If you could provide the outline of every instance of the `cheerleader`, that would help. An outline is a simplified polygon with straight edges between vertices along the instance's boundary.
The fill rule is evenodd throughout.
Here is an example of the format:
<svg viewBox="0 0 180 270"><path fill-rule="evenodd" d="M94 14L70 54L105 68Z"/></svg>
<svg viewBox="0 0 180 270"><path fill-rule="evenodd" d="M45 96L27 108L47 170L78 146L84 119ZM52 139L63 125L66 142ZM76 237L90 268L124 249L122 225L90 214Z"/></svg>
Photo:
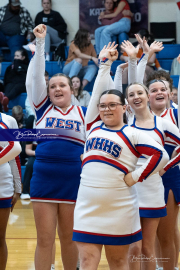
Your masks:
<svg viewBox="0 0 180 270"><path fill-rule="evenodd" d="M180 202L180 174L179 167L177 166L167 171L162 177L165 192L165 202L167 205L167 216L160 219L160 222L158 228L157 233L161 248L162 258L170 258L165 262L163 262L163 269L166 270L172 269L173 270L175 266L176 256L174 241L175 230L177 218L179 210L178 206ZM178 124L178 109L170 108L170 102L168 88L167 89L168 82L163 80L154 79L148 82L149 105L151 109L151 113L169 121L177 126ZM146 46L146 52L143 56L137 67L137 81L140 82L150 53L150 49L148 48L147 44L137 36L138 41L142 44L143 47ZM165 141L165 148L171 158L176 145L170 135Z"/></svg>
<svg viewBox="0 0 180 270"><path fill-rule="evenodd" d="M130 244L142 239L139 215L139 209L136 191L134 184L142 181L161 170L168 160L166 152L161 145L156 142L150 137L145 135L140 131L124 124L123 119L123 115L126 109L124 97L119 90L108 90L103 92L104 89L111 89L112 82L105 79L109 76L110 67L113 61L117 59L118 53L113 46L108 45L107 49L103 49L100 54L101 63L99 72L96 79L91 99L88 108L86 118L86 126L87 134L82 165L81 181L76 204L74 216L74 221L73 240L77 242L80 258L80 269L97 269L101 255L102 247L104 244L107 259L110 269L128 269L127 255ZM146 162L136 170L135 168L138 158L142 155L146 156Z"/></svg>
<svg viewBox="0 0 180 270"><path fill-rule="evenodd" d="M36 49L35 54L30 64L28 71L26 85L29 100L35 111L37 119L36 128L49 129L56 129L57 133L61 132L61 139L44 141L39 142L35 152L36 156L33 169L33 174L30 185L30 193L34 214L37 231L37 244L35 256L35 268L38 270L49 270L51 265L51 253L55 237L57 221L58 223L58 230L61 246L61 252L64 269L75 270L78 258L78 254L76 246L72 240L74 207L76 200L80 180L81 166L81 162L80 157L83 152L85 137L84 119L86 108L78 106L71 105L71 95L73 91L72 84L70 78L63 74L56 74L50 80L47 89L44 75L45 69L44 48L46 29L46 25L39 25L33 30L36 37Z"/></svg>
<svg viewBox="0 0 180 270"><path fill-rule="evenodd" d="M2 141L0 144L0 265L2 270L6 270L7 254L7 248L5 239L8 220L10 212L13 210L15 204L21 193L21 170L19 156L18 156L21 151L21 147L19 142L14 142L10 141L8 142ZM15 119L10 116L0 113L0 129L17 129L18 127Z"/></svg>

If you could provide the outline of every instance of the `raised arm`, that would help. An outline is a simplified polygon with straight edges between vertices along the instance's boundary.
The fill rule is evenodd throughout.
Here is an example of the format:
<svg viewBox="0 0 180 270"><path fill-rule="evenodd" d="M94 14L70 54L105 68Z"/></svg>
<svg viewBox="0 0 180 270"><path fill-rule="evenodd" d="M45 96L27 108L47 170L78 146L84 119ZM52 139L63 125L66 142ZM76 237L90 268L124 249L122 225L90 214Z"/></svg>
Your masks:
<svg viewBox="0 0 180 270"><path fill-rule="evenodd" d="M100 65L98 74L95 81L93 89L92 94L86 114L85 120L86 124L86 131L88 132L93 124L97 121L100 120L99 113L97 106L98 105L101 94L106 90L114 89L114 83L110 75L110 70L112 62L116 60L118 56L118 53L116 49L117 45L114 46L114 42L111 46L109 43L106 49L106 45L100 53L99 57L100 61Z"/></svg>
<svg viewBox="0 0 180 270"><path fill-rule="evenodd" d="M125 177L125 181L129 187L130 186L131 186L138 182L141 182L146 179L150 176L158 172L166 165L169 160L169 157L167 153L163 147L149 136L140 131L138 135L135 139L135 147L138 153L144 156L148 159L147 160L142 166L131 173L127 174Z"/></svg>
<svg viewBox="0 0 180 270"><path fill-rule="evenodd" d="M32 100L35 108L37 109L40 104L47 98L47 92L46 83L44 75L45 71L45 63L44 50L46 31L46 26L42 24L34 28L33 32L36 37L36 51L34 56L33 67L32 96Z"/></svg>
<svg viewBox="0 0 180 270"><path fill-rule="evenodd" d="M127 66L128 68L128 63L124 63L122 64L117 67L114 79L114 83L115 89L121 91L119 92L123 93L122 82L122 75L123 71Z"/></svg>
<svg viewBox="0 0 180 270"><path fill-rule="evenodd" d="M137 82L142 83L143 83L144 76L147 63L150 61L155 53L161 51L164 47L163 48L163 43L161 42L154 41L150 46L150 48L145 38L141 39L141 37L137 34L135 34L135 36L140 45L143 49L143 54L139 61L137 69Z"/></svg>
<svg viewBox="0 0 180 270"><path fill-rule="evenodd" d="M121 46L121 47L128 55L128 84L130 84L136 82L137 82L137 54L139 50L139 45L135 48L132 44L132 43L128 41L124 41Z"/></svg>

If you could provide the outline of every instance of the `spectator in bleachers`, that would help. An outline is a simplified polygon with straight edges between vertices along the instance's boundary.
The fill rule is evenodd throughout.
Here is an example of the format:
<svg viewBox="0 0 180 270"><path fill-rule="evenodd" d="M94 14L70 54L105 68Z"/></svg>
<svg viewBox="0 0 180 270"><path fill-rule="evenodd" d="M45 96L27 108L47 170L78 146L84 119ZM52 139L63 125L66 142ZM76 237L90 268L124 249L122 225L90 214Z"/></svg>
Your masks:
<svg viewBox="0 0 180 270"><path fill-rule="evenodd" d="M88 107L88 106L90 99L90 94L87 92L89 91L83 90L83 86L82 81L78 76L74 76L71 78L72 82L74 91L74 95L79 102L80 107L81 106Z"/></svg>
<svg viewBox="0 0 180 270"><path fill-rule="evenodd" d="M177 88L173 86L172 88L171 97L172 102L178 105L178 88Z"/></svg>
<svg viewBox="0 0 180 270"><path fill-rule="evenodd" d="M64 73L70 77L70 78L74 76L78 76L83 79L82 80L83 88L89 83L87 82L91 82L95 75L97 71L98 61L96 53L93 44L91 43L91 39L90 34L87 30L83 29L79 29L75 36L74 40L70 43L68 58L63 69L63 73ZM96 65L88 65L88 60L92 60Z"/></svg>
<svg viewBox="0 0 180 270"><path fill-rule="evenodd" d="M11 52L11 54L12 60L16 51L21 49L23 44L25 43L26 37L28 34L32 34L34 26L32 19L29 12L25 8L21 6L21 2L18 0L9 0L9 4L6 5L0 8L0 47L7 46L8 46Z"/></svg>
<svg viewBox="0 0 180 270"><path fill-rule="evenodd" d="M101 12L99 19L102 23L103 26L100 27L95 30L95 37L96 51L98 55L105 45L112 41L112 36L117 35L118 35L123 32L129 33L131 26L131 18L132 14L128 3L126 0L105 0L105 12Z"/></svg>
<svg viewBox="0 0 180 270"><path fill-rule="evenodd" d="M64 20L60 13L51 9L52 4L51 0L42 0L42 3L43 11L39 12L36 16L35 21L35 25L44 24L47 26L47 33L45 39L45 47L46 61L50 61L50 54L49 56L50 50L50 46L52 45L57 46L61 43L64 38L64 40L66 39L67 31L67 25Z"/></svg>
<svg viewBox="0 0 180 270"><path fill-rule="evenodd" d="M9 100L13 99L22 93L26 92L26 90L25 83L27 70L29 61L27 52L24 50L19 50L15 52L13 63L9 66L7 67L4 78L4 95L1 91L0 94L0 102L3 106L4 111L7 112L8 110L8 106Z"/></svg>
<svg viewBox="0 0 180 270"><path fill-rule="evenodd" d="M19 105L12 107L12 117L16 119L18 126L19 129L23 129L27 127L27 123L28 119L27 119L25 114L23 112L23 108ZM25 141L21 141L20 143L22 148L22 152L20 154L21 165L25 165L25 164L27 160L27 156L25 151L25 147L26 143Z"/></svg>

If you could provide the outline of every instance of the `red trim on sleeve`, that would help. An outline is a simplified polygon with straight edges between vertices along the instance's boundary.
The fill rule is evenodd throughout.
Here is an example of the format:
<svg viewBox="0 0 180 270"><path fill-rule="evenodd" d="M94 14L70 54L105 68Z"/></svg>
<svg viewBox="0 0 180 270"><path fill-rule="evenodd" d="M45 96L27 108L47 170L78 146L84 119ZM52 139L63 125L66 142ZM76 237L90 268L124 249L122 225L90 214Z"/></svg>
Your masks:
<svg viewBox="0 0 180 270"><path fill-rule="evenodd" d="M0 154L0 158L4 157L14 146L14 142L12 141L7 142L10 144L4 148L3 149Z"/></svg>
<svg viewBox="0 0 180 270"><path fill-rule="evenodd" d="M83 117L80 109L78 105L77 107L78 111L83 122L84 125L84 118Z"/></svg>
<svg viewBox="0 0 180 270"><path fill-rule="evenodd" d="M95 123L100 120L101 120L100 115L98 115L96 119L92 122L88 124L87 125L87 131L89 131L94 123Z"/></svg>
<svg viewBox="0 0 180 270"><path fill-rule="evenodd" d="M44 100L38 105L35 105L33 102L34 107L37 109L45 102L48 97L46 96Z"/></svg>
<svg viewBox="0 0 180 270"><path fill-rule="evenodd" d="M15 158L16 163L19 173L21 179L22 179L21 176L22 178L21 171L21 165L19 156L18 156L16 157Z"/></svg>

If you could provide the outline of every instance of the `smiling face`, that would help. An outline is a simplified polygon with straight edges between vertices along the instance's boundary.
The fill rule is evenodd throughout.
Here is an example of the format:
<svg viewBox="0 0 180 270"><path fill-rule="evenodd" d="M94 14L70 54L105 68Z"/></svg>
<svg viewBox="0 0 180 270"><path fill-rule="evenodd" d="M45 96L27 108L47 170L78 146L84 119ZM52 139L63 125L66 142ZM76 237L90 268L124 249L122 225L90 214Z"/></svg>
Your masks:
<svg viewBox="0 0 180 270"><path fill-rule="evenodd" d="M61 109L69 107L71 103L71 97L72 91L68 82L68 78L67 78L63 76L55 76L51 78L49 82L49 96L52 103L56 106L60 107Z"/></svg>
<svg viewBox="0 0 180 270"><path fill-rule="evenodd" d="M100 115L100 117L106 126L112 128L116 129L117 126L117 129L124 124L123 121L123 114L125 113L126 107L125 105L117 105L115 110L111 111L108 107L106 107L105 111L99 111ZM106 105L110 103L121 103L120 97L116 95L112 94L104 94L100 99L100 104L104 104Z"/></svg>
<svg viewBox="0 0 180 270"><path fill-rule="evenodd" d="M22 55L20 51L16 51L14 55L14 59L24 60L25 58L25 56L22 56Z"/></svg>
<svg viewBox="0 0 180 270"><path fill-rule="evenodd" d="M142 86L138 84L134 84L129 87L127 91L127 98L129 105L133 108L135 112L141 110L145 108L147 108L147 104L149 100L146 90Z"/></svg>
<svg viewBox="0 0 180 270"><path fill-rule="evenodd" d="M168 103L169 95L167 89L164 83L162 82L155 82L151 84L150 83L149 90L149 100L150 106L152 110L159 110L161 109L162 111L167 108L166 107L167 101Z"/></svg>

